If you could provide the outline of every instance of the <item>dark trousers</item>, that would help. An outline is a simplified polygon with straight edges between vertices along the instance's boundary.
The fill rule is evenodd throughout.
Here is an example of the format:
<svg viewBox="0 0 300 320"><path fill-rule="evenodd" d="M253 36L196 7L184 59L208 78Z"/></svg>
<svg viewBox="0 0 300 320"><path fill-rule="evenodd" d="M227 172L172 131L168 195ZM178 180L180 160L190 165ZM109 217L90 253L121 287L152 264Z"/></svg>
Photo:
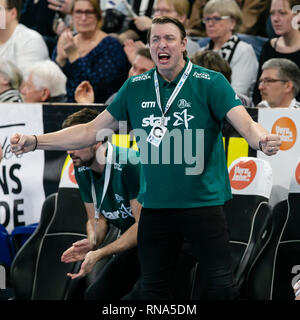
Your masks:
<svg viewBox="0 0 300 320"><path fill-rule="evenodd" d="M201 272L201 287L205 289L200 299L236 299L238 294L235 286L231 266L231 257L229 249L229 240L226 222L221 205L215 207L209 207L182 209L142 209L138 231L138 248L141 270L141 299L171 299L174 285L174 275L180 250L184 239L188 241L192 253L196 258L199 264Z"/></svg>
<svg viewBox="0 0 300 320"><path fill-rule="evenodd" d="M140 276L140 269L137 251L137 247L118 253L108 262L97 276L93 283L86 290L84 298L87 300L120 300L124 296L131 291L134 285Z"/></svg>

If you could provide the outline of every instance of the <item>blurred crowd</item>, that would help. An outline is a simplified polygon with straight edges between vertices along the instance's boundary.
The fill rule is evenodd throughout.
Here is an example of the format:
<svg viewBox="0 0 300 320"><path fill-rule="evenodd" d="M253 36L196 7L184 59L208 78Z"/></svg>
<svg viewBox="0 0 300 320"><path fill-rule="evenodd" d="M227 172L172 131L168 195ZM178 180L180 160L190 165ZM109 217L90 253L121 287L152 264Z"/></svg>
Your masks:
<svg viewBox="0 0 300 320"><path fill-rule="evenodd" d="M153 17L165 15L177 18L185 25L187 32L187 54L193 63L222 73L231 84L245 106L274 107L299 107L300 75L299 67L300 59L300 21L298 13L300 9L300 0L120 0L0 0L0 102L52 102L109 103L127 78L147 71L154 67L147 44L147 34Z"/></svg>

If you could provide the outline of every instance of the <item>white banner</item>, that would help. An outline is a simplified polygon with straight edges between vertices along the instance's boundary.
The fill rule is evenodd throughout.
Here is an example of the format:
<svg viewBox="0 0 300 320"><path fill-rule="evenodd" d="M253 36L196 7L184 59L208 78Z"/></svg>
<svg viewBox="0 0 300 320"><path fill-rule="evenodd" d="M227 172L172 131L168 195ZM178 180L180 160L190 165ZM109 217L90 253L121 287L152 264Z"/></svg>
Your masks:
<svg viewBox="0 0 300 320"><path fill-rule="evenodd" d="M4 225L7 229L9 233L17 226L39 222L42 205L45 197L43 182L44 164L44 152L39 150L16 157L10 150L10 138L12 134L17 132L21 133L30 134L35 133L36 135L44 133L43 122L43 110L42 105L38 104L31 105L29 104L1 104L0 131L0 139L3 149L4 158L0 165L0 223Z"/></svg>
<svg viewBox="0 0 300 320"><path fill-rule="evenodd" d="M274 156L265 156L262 152L258 152L257 157L269 161L273 170L273 187L270 199L270 204L273 205L282 200L286 199L287 197L293 172L300 155L299 150L300 152L300 114L299 110L295 109L278 108L274 109L265 109L263 108L259 110L258 117L258 122L270 132L277 134L281 137L282 144L279 152Z"/></svg>

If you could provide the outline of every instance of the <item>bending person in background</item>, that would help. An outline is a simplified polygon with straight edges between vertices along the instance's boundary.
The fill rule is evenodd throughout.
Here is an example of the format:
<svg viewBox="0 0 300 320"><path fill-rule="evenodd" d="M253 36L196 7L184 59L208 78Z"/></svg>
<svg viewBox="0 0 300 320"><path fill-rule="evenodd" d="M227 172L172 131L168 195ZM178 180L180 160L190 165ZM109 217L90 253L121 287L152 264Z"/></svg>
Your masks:
<svg viewBox="0 0 300 320"><path fill-rule="evenodd" d="M73 161L76 180L88 215L87 230L88 238L74 243L72 247L66 250L61 257L62 261L67 263L83 260L79 274L68 274L72 279L84 277L92 270L96 263L106 257L114 255L97 276L94 281L85 292L85 299L94 300L117 300L129 293L140 275L140 270L137 251L137 230L141 206L136 199L139 192L139 184L140 166L138 162L138 154L133 150L114 146L109 143L99 142L85 149L67 151ZM63 124L63 128L65 128L92 121L99 113L94 110L85 108L67 117ZM116 227L121 231L121 236L116 240L100 248L108 232L110 224ZM136 164L132 164L134 160Z"/></svg>
<svg viewBox="0 0 300 320"><path fill-rule="evenodd" d="M268 60L272 58L285 58L291 60L299 66L300 64L300 38L299 21L296 27L293 22L296 17L297 13L292 11L293 7L299 4L299 0L272 0L270 11L271 21L274 30L278 37L271 39L265 43L262 49L260 57L259 67L257 75L257 79L253 94L253 102L256 104L260 102L260 97L258 85L259 85L259 81L262 71L262 65ZM298 95L297 99L300 99Z"/></svg>
<svg viewBox="0 0 300 320"><path fill-rule="evenodd" d="M23 80L22 75L20 71L12 62L5 60L0 59L0 102L23 102L22 98L20 94L19 89L21 85Z"/></svg>
<svg viewBox="0 0 300 320"><path fill-rule="evenodd" d="M89 81L93 88L95 93L95 103L104 103L108 97L119 89L126 79L130 66L125 53L120 42L114 37L109 36L100 30L102 22L100 9L98 0L74 0L72 11L72 18L77 33L74 37L70 29L66 29L61 35L58 40L57 47L54 51L53 58L60 66L67 77L67 93L69 102L74 102L74 95L76 87L84 80Z"/></svg>
<svg viewBox="0 0 300 320"><path fill-rule="evenodd" d="M245 42L240 40L236 33L238 30L242 22L242 13L237 3L233 0L209 0L204 8L203 15L204 16L203 21L205 25L207 36L211 39L207 46L203 49L208 49L216 51L229 63L232 70L231 85L236 92L247 96L252 96L257 74L258 64L255 52L251 45Z"/></svg>
<svg viewBox="0 0 300 320"><path fill-rule="evenodd" d="M259 85L258 87L261 95L262 101L257 105L258 107L285 108L300 108L300 102L297 101L296 98L300 91L300 70L298 66L293 62L287 59L281 58L274 58L265 62L262 67L262 73L259 80Z"/></svg>

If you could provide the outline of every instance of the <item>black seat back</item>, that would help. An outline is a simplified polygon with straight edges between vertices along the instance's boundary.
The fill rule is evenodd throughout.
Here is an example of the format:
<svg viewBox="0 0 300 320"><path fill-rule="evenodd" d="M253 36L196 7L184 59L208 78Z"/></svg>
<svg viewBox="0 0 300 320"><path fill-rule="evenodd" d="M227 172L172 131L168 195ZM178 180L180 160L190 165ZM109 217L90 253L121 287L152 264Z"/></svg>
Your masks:
<svg viewBox="0 0 300 320"><path fill-rule="evenodd" d="M53 212L49 222L49 214L42 215L40 223L36 231L23 247L20 250L13 263L12 270L12 282L17 294L16 297L20 299L65 299L68 293L70 278L65 274L76 272L74 263L63 264L60 259L63 252L70 247L73 243L86 237L86 228L87 214L76 182L73 175L73 166L72 161L66 161L61 178ZM27 291L23 292L24 283L27 283ZM50 209L46 212L53 210L53 203L51 203Z"/></svg>
<svg viewBox="0 0 300 320"><path fill-rule="evenodd" d="M250 267L251 263L259 253L270 235L271 229L271 210L265 197L257 196L234 195L232 200L225 205L225 212L229 228L230 246L231 253L233 260L233 270L237 284L240 290L242 290L247 272Z"/></svg>
<svg viewBox="0 0 300 320"><path fill-rule="evenodd" d="M53 194L48 196L44 202L42 207L40 221L38 226L33 234L21 248L16 255L11 266L10 273L10 283L14 290L16 299L23 299L27 300L31 298L32 294L33 285L34 279L34 272L38 258L38 253L41 242L44 236L46 230L52 218L54 213L57 200L57 194Z"/></svg>
<svg viewBox="0 0 300 320"><path fill-rule="evenodd" d="M73 245L71 244L86 237L86 227L87 215L80 194L79 189L59 188L57 200L57 206L53 217L48 227L40 245L38 259L36 267L33 288L32 299L64 299L67 293L70 280L67 276L68 272L75 273L75 263L62 263L60 259L63 252Z"/></svg>
<svg viewBox="0 0 300 320"><path fill-rule="evenodd" d="M224 212L227 220L230 242L230 248L232 256L234 274L239 289L242 293L247 273L256 256L259 255L269 237L271 228L271 209L268 202L272 186L272 170L270 164L264 160L248 157L242 157L233 162L229 168L230 183L232 188L233 198L224 205ZM202 275L201 266L193 257L186 252L188 263L188 271L177 280L184 279L187 285L183 286L181 281L176 288L176 296L187 299L200 299L205 294L206 290L202 284L205 280ZM180 272L185 269L181 267ZM185 292L183 296L179 293ZM191 277L191 282L188 281Z"/></svg>
<svg viewBox="0 0 300 320"><path fill-rule="evenodd" d="M293 173L287 200L282 201L275 205L273 212L274 226L271 240L262 256L253 266L249 275L249 295L254 299L289 300L294 299L293 285L300 279L300 223L300 162L298 161L296 168ZM263 287L261 287L261 280L264 279Z"/></svg>
<svg viewBox="0 0 300 320"><path fill-rule="evenodd" d="M233 262L233 270L238 287L242 298L246 274L255 258L261 251L270 234L271 223L271 209L268 203L272 187L272 169L270 165L267 161L261 159L249 157L243 157L234 161L229 168L229 174L233 198L225 204L224 209L228 225L231 251Z"/></svg>
<svg viewBox="0 0 300 320"><path fill-rule="evenodd" d="M283 230L288 218L288 205L287 200L283 200L275 205L272 211L272 217L271 230L269 238L260 254L253 261L246 278L244 290L246 298L250 300L269 300L273 299L274 279L274 274L277 262L276 261L278 245L279 245Z"/></svg>

